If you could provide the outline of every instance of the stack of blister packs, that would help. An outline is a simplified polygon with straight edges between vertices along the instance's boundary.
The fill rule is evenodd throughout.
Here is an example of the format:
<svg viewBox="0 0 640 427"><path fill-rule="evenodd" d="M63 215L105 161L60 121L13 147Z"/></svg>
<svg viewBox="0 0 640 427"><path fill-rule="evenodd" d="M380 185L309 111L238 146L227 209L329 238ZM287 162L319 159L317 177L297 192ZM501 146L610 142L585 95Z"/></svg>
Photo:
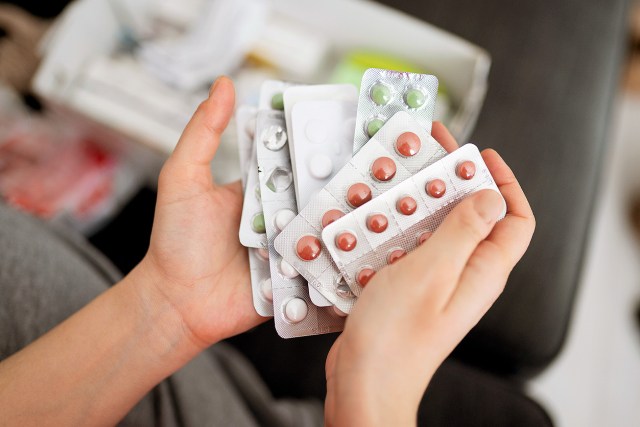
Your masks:
<svg viewBox="0 0 640 427"><path fill-rule="evenodd" d="M340 331L363 290L377 271L395 262L427 240L451 209L470 193L487 188L498 190L477 148L469 144L449 154L430 136L438 83L435 76L371 69L363 77L360 93L352 85L295 85L277 81L266 81L261 88L259 107L240 106L236 114L241 165L244 178L245 196L239 235L241 243L248 248L254 305L260 315L274 318L276 329L282 338L289 338Z"/></svg>

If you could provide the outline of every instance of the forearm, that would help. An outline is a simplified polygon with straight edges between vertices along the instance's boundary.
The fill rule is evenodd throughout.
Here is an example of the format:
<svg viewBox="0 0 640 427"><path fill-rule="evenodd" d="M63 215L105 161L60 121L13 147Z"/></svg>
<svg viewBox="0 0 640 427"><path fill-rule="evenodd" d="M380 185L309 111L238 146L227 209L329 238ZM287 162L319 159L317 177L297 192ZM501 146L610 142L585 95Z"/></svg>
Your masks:
<svg viewBox="0 0 640 427"><path fill-rule="evenodd" d="M200 350L189 338L175 309L163 298L155 293L143 268L139 267L121 282L100 296L80 311L32 344L0 364L0 411L5 421L12 425L111 425L116 423L155 385L189 361Z"/></svg>

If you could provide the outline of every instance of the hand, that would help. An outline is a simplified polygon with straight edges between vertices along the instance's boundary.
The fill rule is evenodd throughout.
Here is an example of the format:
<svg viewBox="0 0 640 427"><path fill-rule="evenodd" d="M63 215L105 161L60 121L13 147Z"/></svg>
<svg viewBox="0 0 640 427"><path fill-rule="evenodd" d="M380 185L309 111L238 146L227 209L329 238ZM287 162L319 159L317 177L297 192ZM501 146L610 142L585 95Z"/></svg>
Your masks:
<svg viewBox="0 0 640 427"><path fill-rule="evenodd" d="M202 349L222 339L243 332L267 319L258 316L253 307L248 263L247 250L239 243L238 232L243 200L242 188L239 182L219 187L213 180L210 164L220 143L220 136L232 116L235 99L233 84L228 78L220 77L212 87L209 98L201 103L184 132L175 150L162 169L159 180L157 204L149 251L139 267L150 279L152 288L173 306L181 319L185 332Z"/></svg>
<svg viewBox="0 0 640 427"><path fill-rule="evenodd" d="M326 364L327 390L325 412L327 425L415 425L418 406L432 375L448 355L491 306L502 292L511 270L523 255L531 239L535 226L533 213L513 173L495 151L485 150L482 154L507 204L507 216L500 223L496 221L503 208L502 200L494 191L486 190L472 195L455 207L428 241L398 262L379 271L365 288L347 322L345 329L329 353ZM457 143L441 124L435 123L432 134L449 152L457 148Z"/></svg>

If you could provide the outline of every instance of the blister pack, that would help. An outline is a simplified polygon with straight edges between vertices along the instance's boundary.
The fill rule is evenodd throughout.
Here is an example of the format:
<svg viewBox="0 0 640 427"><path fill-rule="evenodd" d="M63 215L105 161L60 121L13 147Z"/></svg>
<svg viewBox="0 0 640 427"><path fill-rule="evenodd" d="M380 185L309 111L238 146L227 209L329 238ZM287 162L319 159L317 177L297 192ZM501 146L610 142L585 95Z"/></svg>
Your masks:
<svg viewBox="0 0 640 427"><path fill-rule="evenodd" d="M363 76L358 103L353 149L355 155L382 127L386 121L398 112L403 111L408 113L430 133L438 89L438 80L435 76L431 75L402 72L372 68L367 70Z"/></svg>
<svg viewBox="0 0 640 427"><path fill-rule="evenodd" d="M297 211L284 116L282 112L263 110L258 112L255 143L259 169L259 178L266 231L268 242L274 317L277 333L284 338L288 338L339 331L343 329L344 319L337 314L333 307L317 307L310 300L307 283L294 268L275 251L273 243L277 236L296 215Z"/></svg>
<svg viewBox="0 0 640 427"><path fill-rule="evenodd" d="M237 108L235 115L236 127L236 133L241 173L241 177L243 189L246 189L246 185L251 159L253 155L257 108L251 105L242 105Z"/></svg>
<svg viewBox="0 0 640 427"><path fill-rule="evenodd" d="M443 158L446 154L445 150L430 136L423 126L405 112L399 112L390 119L370 141L336 175L324 189L320 191L275 240L274 245L279 254L316 288L340 310L346 313L350 312L361 289L359 286L349 287L342 277L321 239L322 230L336 220L407 179L425 167Z"/></svg>
<svg viewBox="0 0 640 427"><path fill-rule="evenodd" d="M377 271L395 262L427 240L453 208L462 200L470 194L483 189L491 189L500 193L476 146L467 144L436 163L431 165L364 206L353 211L324 228L322 238L324 243L343 276L350 285L365 286ZM506 214L506 202L505 210L500 219Z"/></svg>
<svg viewBox="0 0 640 427"><path fill-rule="evenodd" d="M296 197L299 211L305 207L312 195L316 194L344 165L352 156L357 100L358 94L355 86L348 84L331 84L327 85L306 85L289 87L284 93L285 118L287 127L296 191Z"/></svg>

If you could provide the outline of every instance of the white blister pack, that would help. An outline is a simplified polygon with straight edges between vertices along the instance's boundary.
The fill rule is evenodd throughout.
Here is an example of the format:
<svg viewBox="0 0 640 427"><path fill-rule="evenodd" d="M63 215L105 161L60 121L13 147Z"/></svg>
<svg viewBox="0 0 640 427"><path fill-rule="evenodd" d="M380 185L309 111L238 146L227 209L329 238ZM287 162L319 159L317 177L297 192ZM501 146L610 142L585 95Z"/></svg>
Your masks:
<svg viewBox="0 0 640 427"><path fill-rule="evenodd" d="M382 127L385 122L398 112L403 111L408 113L430 133L435 107L438 88L438 79L432 75L420 74L371 68L366 71L362 80L359 96L353 148L353 153L357 153Z"/></svg>
<svg viewBox="0 0 640 427"><path fill-rule="evenodd" d="M294 186L284 116L282 112L264 110L258 112L255 143L259 169L259 177L266 232L268 238L269 260L273 302L274 320L277 332L283 339L339 331L343 329L344 319L337 314L333 307L317 307L311 301L306 280L285 260L275 250L273 244L276 237L297 214Z"/></svg>
<svg viewBox="0 0 640 427"><path fill-rule="evenodd" d="M500 193L476 146L467 144L436 163L431 165L364 206L357 209L332 223L323 230L322 237L324 243L343 276L349 284L364 287L377 271L395 262L427 240L453 208L462 200L470 194L483 189L491 189ZM506 214L506 202L505 209L500 219Z"/></svg>
<svg viewBox="0 0 640 427"><path fill-rule="evenodd" d="M321 240L322 230L334 221L402 182L427 166L443 158L447 153L428 133L425 128L405 112L399 112L391 118L372 140L354 156L282 232L274 242L276 250L305 278L340 310L346 313L351 311L361 290L359 286L348 287Z"/></svg>
<svg viewBox="0 0 640 427"><path fill-rule="evenodd" d="M305 207L312 195L318 192L344 165L351 158L358 94L356 87L349 84L328 84L324 85L303 85L290 87L284 91L285 117L289 139L291 157L294 168L294 180L299 211Z"/></svg>
<svg viewBox="0 0 640 427"><path fill-rule="evenodd" d="M256 123L257 108L251 105L242 105L237 108L235 115L236 131L237 142L239 155L239 159L243 189L246 189L246 183L253 154Z"/></svg>

